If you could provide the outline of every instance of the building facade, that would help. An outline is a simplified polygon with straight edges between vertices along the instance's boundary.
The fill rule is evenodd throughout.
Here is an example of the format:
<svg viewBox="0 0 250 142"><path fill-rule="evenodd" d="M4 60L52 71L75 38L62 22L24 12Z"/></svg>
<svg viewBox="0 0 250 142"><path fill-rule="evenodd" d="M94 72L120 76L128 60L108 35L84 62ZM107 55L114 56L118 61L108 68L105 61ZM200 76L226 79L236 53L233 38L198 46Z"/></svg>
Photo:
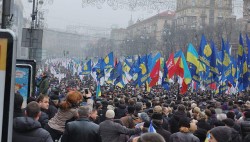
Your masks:
<svg viewBox="0 0 250 142"><path fill-rule="evenodd" d="M176 18L175 25L176 23L176 28L196 28L200 29L206 26L207 25L213 26L213 25L222 21L227 18L233 18L233 11L232 0L177 0Z"/></svg>
<svg viewBox="0 0 250 142"><path fill-rule="evenodd" d="M171 11L165 11L161 13L160 13L149 18L141 21L138 21L134 24L128 27L127 26L127 31L129 35L128 36L132 38L133 37L137 36L141 36L145 38L150 37L155 37L157 41L161 41L162 34L164 30L164 25L169 24L167 25L172 25L173 20L175 17L175 12Z"/></svg>
<svg viewBox="0 0 250 142"><path fill-rule="evenodd" d="M250 0L244 0L243 9L243 15L244 25L245 25L243 29L245 29L242 31L247 31L245 32L250 33Z"/></svg>

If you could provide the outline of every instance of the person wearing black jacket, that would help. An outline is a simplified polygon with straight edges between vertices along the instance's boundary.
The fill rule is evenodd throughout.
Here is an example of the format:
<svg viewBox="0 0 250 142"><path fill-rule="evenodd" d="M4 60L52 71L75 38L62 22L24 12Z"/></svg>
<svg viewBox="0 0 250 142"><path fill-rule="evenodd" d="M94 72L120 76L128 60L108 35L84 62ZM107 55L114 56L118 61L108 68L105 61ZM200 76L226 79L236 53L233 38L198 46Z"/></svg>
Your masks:
<svg viewBox="0 0 250 142"><path fill-rule="evenodd" d="M61 142L77 142L81 141L92 142L101 142L101 138L98 132L99 130L99 126L89 120L89 116L91 111L89 107L90 106L82 106L78 109L78 113L80 118L75 121L70 122L66 124L65 130L61 140Z"/></svg>
<svg viewBox="0 0 250 142"><path fill-rule="evenodd" d="M41 129L41 125L38 121L40 114L41 114L39 104L33 101L28 104L26 109L25 112L26 117L18 117L14 118L13 125L13 131L12 142L53 142L53 141L49 133L49 132L42 128Z"/></svg>

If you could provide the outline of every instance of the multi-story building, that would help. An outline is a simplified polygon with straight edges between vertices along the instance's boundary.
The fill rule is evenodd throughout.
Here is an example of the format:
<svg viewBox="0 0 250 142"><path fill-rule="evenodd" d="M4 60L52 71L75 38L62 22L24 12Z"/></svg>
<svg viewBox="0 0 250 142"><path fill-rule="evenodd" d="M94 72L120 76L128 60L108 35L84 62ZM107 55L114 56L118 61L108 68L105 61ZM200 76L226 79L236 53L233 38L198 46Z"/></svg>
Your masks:
<svg viewBox="0 0 250 142"><path fill-rule="evenodd" d="M232 15L233 13L232 0L177 0L176 18L175 25L176 23L176 28L200 28L200 29L208 25L212 26L217 23L223 21L224 19L231 18L229 19L234 18Z"/></svg>
<svg viewBox="0 0 250 142"><path fill-rule="evenodd" d="M247 31L247 33L250 33L250 0L244 0L243 9L243 18L245 22L244 25L245 23L244 30L242 31Z"/></svg>
<svg viewBox="0 0 250 142"><path fill-rule="evenodd" d="M175 16L175 12L171 11L165 11L161 13L160 13L149 18L141 21L138 21L134 24L128 27L127 26L127 31L129 34L128 36L132 38L136 36L148 36L155 37L157 41L161 41L162 33L164 30L164 25L169 24L167 25L172 25L172 22Z"/></svg>
<svg viewBox="0 0 250 142"><path fill-rule="evenodd" d="M126 29L121 28L119 29L112 29L111 32L110 39L113 44L114 48L114 50L113 48L115 54L118 55L119 53L119 47L118 49L119 45L121 45L124 41L124 40L127 36L128 34Z"/></svg>

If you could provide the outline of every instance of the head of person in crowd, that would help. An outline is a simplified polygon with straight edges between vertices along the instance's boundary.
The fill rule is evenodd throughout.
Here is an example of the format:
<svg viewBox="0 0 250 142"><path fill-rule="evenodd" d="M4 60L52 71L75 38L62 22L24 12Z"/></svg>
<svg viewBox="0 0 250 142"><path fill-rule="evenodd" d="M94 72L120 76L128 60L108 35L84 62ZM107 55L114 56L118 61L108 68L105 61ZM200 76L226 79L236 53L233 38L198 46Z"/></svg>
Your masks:
<svg viewBox="0 0 250 142"><path fill-rule="evenodd" d="M155 106L153 109L153 113L155 113L162 114L163 110L162 112L162 107L158 105L159 106Z"/></svg>
<svg viewBox="0 0 250 142"><path fill-rule="evenodd" d="M140 113L143 108L143 103L141 102L136 102L135 106L135 110L138 114L139 111Z"/></svg>
<svg viewBox="0 0 250 142"><path fill-rule="evenodd" d="M179 122L179 129L180 127L179 131L185 133L192 132L192 133L197 130L197 124L196 126L197 121L193 119L186 117L184 117L180 119Z"/></svg>
<svg viewBox="0 0 250 142"><path fill-rule="evenodd" d="M143 121L141 122L149 122L150 120L150 119L147 113L143 112L139 113L138 114L139 118Z"/></svg>
<svg viewBox="0 0 250 142"><path fill-rule="evenodd" d="M98 112L97 109L93 108L91 112L89 117L90 117L91 120L95 121L96 120L98 116Z"/></svg>
<svg viewBox="0 0 250 142"><path fill-rule="evenodd" d="M107 110L105 115L106 117L106 119L114 119L115 115L115 112L112 110Z"/></svg>
<svg viewBox="0 0 250 142"><path fill-rule="evenodd" d="M50 97L50 99L53 104L53 105L58 106L59 102L59 96L54 94L53 93Z"/></svg>
<svg viewBox="0 0 250 142"><path fill-rule="evenodd" d="M229 118L233 120L235 120L235 113L232 111L230 111L226 113L227 118Z"/></svg>
<svg viewBox="0 0 250 142"><path fill-rule="evenodd" d="M27 104L33 101L36 101L36 98L31 96L27 98Z"/></svg>
<svg viewBox="0 0 250 142"><path fill-rule="evenodd" d="M231 128L235 125L234 120L230 119L232 118L228 118L221 121L226 125L224 126L227 126Z"/></svg>
<svg viewBox="0 0 250 142"><path fill-rule="evenodd" d="M42 78L45 78L49 76L49 73L45 71L45 73L44 71L41 75Z"/></svg>
<svg viewBox="0 0 250 142"><path fill-rule="evenodd" d="M30 117L36 120L38 120L41 114L41 112L40 107L38 103L34 101L33 101L29 103L28 103L25 111L25 115L28 117Z"/></svg>
<svg viewBox="0 0 250 142"><path fill-rule="evenodd" d="M162 107L162 111L163 115L167 116L172 113L170 112L172 111L170 107Z"/></svg>
<svg viewBox="0 0 250 142"><path fill-rule="evenodd" d="M15 93L14 102L14 111L19 110L21 110L22 109L23 99L22 95L18 94L20 93Z"/></svg>
<svg viewBox="0 0 250 142"><path fill-rule="evenodd" d="M179 104L181 105L178 105L177 111L181 112L185 112L186 110L185 106L183 104Z"/></svg>
<svg viewBox="0 0 250 142"><path fill-rule="evenodd" d="M164 138L159 134L157 133L145 133L140 136L141 137L134 138L133 142L165 142Z"/></svg>
<svg viewBox="0 0 250 142"><path fill-rule="evenodd" d="M209 142L229 142L231 139L231 129L229 127L223 126L219 126L217 127L216 127L210 130L209 134L210 134Z"/></svg>
<svg viewBox="0 0 250 142"><path fill-rule="evenodd" d="M127 115L133 115L135 111L135 107L133 106L128 106L127 109Z"/></svg>
<svg viewBox="0 0 250 142"><path fill-rule="evenodd" d="M80 92L76 91L70 91L66 96L66 97L65 101L64 101L59 104L59 108L63 110L67 110L73 108L75 108L79 106L81 101L82 101L82 96Z"/></svg>
<svg viewBox="0 0 250 142"><path fill-rule="evenodd" d="M109 105L107 100L103 100L102 103L102 107L103 109L107 109L108 105Z"/></svg>
<svg viewBox="0 0 250 142"><path fill-rule="evenodd" d="M91 111L90 107L86 105L84 106L80 106L78 109L78 114L79 118L89 118Z"/></svg>
<svg viewBox="0 0 250 142"><path fill-rule="evenodd" d="M40 94L37 99L38 100L36 100L39 105L41 109L47 110L49 107L49 96L48 95Z"/></svg>
<svg viewBox="0 0 250 142"><path fill-rule="evenodd" d="M163 118L162 114L158 113L153 113L152 117L150 118L152 118L152 122L157 125L162 125L163 123Z"/></svg>
<svg viewBox="0 0 250 142"><path fill-rule="evenodd" d="M250 111L245 111L244 114L244 120L248 120L249 122L250 118Z"/></svg>

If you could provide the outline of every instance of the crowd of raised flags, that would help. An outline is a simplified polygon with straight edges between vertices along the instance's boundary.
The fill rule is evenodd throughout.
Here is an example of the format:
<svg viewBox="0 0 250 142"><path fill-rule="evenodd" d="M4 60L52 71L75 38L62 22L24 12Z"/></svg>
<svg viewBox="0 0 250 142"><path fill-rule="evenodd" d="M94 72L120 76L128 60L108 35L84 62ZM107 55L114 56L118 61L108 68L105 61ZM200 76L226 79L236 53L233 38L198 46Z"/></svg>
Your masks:
<svg viewBox="0 0 250 142"><path fill-rule="evenodd" d="M104 85L105 83L115 85L123 88L128 83L137 86L146 85L148 89L156 85L162 85L167 91L169 87L169 82L178 79L180 86L180 93L184 94L190 86L194 90L202 87L211 89L218 93L221 93L226 91L232 87L238 92L246 90L250 83L250 52L248 52L250 47L250 40L246 34L245 47L242 35L240 33L238 51L237 57L231 56L230 49L230 45L228 41L221 40L221 50L220 52L212 40L208 43L204 35L202 35L198 53L195 47L190 43L187 48L187 53L186 57L181 50L175 53L170 54L168 59L166 60L162 58L160 53L141 55L142 56L137 55L121 58L114 57L113 51L104 58L100 58L96 61L89 59L84 63L78 60L74 60L68 61L66 66L74 72L76 72L80 75L92 75L98 84L97 86Z"/></svg>

